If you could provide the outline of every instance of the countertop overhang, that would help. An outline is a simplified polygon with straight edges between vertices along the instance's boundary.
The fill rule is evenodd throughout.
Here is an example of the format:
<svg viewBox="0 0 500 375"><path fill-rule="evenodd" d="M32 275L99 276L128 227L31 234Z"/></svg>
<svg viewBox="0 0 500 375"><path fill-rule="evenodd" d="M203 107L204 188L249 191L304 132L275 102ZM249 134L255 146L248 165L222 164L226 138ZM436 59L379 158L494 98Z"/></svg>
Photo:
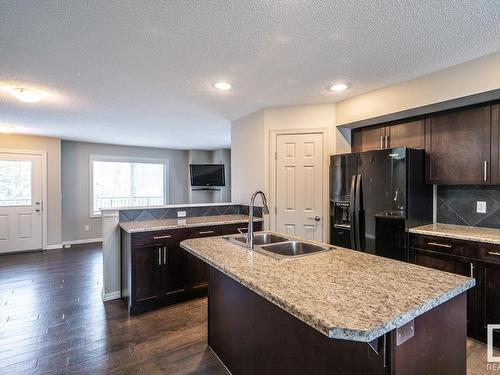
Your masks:
<svg viewBox="0 0 500 375"><path fill-rule="evenodd" d="M162 219L142 221L133 221L120 223L121 228L128 233L135 233L153 231L165 230L192 227L196 227L218 225L223 225L243 223L248 223L249 219L247 215L236 214L234 215L226 215L204 216L170 219ZM254 217L254 222L260 222L264 220L258 217Z"/></svg>
<svg viewBox="0 0 500 375"><path fill-rule="evenodd" d="M411 233L436 236L450 238L487 243L496 244L500 244L500 229L487 228L473 227L458 225L436 223L412 228L408 231Z"/></svg>
<svg viewBox="0 0 500 375"><path fill-rule="evenodd" d="M400 327L420 315L475 286L474 279L338 247L330 252L308 256L291 260L279 261L229 242L220 237L211 237L185 240L181 243L182 247L205 262L319 331L330 338L369 342L396 328Z"/></svg>

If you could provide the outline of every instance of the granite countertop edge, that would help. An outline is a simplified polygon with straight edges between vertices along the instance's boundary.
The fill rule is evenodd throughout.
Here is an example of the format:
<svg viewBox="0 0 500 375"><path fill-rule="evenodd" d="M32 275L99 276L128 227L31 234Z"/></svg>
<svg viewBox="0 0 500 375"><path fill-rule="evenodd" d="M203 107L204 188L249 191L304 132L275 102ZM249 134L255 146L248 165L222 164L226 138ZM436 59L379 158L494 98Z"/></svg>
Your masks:
<svg viewBox="0 0 500 375"><path fill-rule="evenodd" d="M242 279L235 274L227 270L198 253L183 242L181 242L181 247L187 251L201 259L213 267L226 275L292 315L320 332L326 336L333 339L342 339L363 342L370 342L394 329L398 328L435 307L453 298L471 288L475 285L475 279L472 279L453 289L410 310L404 314L392 319L370 331L362 331L339 327L329 327L327 323L321 324L321 320L303 313L283 299L276 297L254 284Z"/></svg>
<svg viewBox="0 0 500 375"><path fill-rule="evenodd" d="M138 233L164 230L185 228L194 227L200 227L216 225L236 224L241 223L248 223L249 219L247 218L240 218L238 219L230 219L214 220L210 220L206 222L192 223L180 223L164 225L151 226L151 225L138 228L127 228L127 224L131 222L120 223L120 227L127 233ZM263 218L254 217L254 222L262 222ZM148 220L149 223L155 220Z"/></svg>
<svg viewBox="0 0 500 375"><path fill-rule="evenodd" d="M464 226L445 224L435 224L431 224L412 228L409 229L409 233L435 236L439 237L486 243L500 245L500 233L498 234L499 238L493 238L487 233L498 229L486 228L468 227ZM461 230L465 233L456 233ZM470 232L476 232L475 234L471 234Z"/></svg>

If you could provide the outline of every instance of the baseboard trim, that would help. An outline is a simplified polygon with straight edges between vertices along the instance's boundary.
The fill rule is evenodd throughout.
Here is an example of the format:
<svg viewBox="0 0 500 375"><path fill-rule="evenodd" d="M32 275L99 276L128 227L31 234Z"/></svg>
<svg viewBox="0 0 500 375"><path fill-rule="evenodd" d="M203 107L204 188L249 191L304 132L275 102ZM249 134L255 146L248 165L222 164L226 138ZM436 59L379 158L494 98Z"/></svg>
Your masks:
<svg viewBox="0 0 500 375"><path fill-rule="evenodd" d="M52 250L59 249L63 248L63 244L58 244L54 245L48 245L43 249L46 250Z"/></svg>
<svg viewBox="0 0 500 375"><path fill-rule="evenodd" d="M79 240L63 241L63 242L61 246L67 245L71 245L82 244L91 243L102 242L103 240L103 238L92 238L90 239L83 239Z"/></svg>
<svg viewBox="0 0 500 375"><path fill-rule="evenodd" d="M104 293L104 290L102 293L102 298L104 302L121 298L121 291L116 291L108 293Z"/></svg>

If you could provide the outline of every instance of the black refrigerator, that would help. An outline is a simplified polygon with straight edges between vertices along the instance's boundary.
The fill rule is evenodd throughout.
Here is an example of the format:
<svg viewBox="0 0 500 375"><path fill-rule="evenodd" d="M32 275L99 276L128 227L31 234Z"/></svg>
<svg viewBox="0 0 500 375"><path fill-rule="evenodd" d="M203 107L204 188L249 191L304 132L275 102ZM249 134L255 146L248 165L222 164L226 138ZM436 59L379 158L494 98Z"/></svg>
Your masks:
<svg viewBox="0 0 500 375"><path fill-rule="evenodd" d="M330 202L331 244L403 261L408 261L409 256L408 245L408 229L412 227L432 223L433 198L432 193L432 185L425 184L425 151L402 147L355 153L343 154L330 156Z"/></svg>

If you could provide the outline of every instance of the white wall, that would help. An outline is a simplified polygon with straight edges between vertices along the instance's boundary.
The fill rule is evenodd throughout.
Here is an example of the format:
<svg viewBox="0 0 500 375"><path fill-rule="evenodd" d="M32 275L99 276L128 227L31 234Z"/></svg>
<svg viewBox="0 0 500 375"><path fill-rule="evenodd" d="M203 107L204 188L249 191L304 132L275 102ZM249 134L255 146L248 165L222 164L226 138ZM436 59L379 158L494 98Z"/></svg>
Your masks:
<svg viewBox="0 0 500 375"><path fill-rule="evenodd" d="M188 151L140 147L123 146L67 141L62 141L61 153L62 163L62 232L63 241L70 241L90 239L97 239L102 237L102 225L101 218L90 218L90 206L89 155L105 155L165 159L169 160L169 204L184 203L189 203ZM89 225L89 231L84 230L85 225Z"/></svg>
<svg viewBox="0 0 500 375"><path fill-rule="evenodd" d="M47 197L48 201L45 207L47 211L47 245L55 247L60 246L62 241L61 228L61 139L53 138L23 135L9 134L0 134L0 149L13 149L24 150L47 151Z"/></svg>
<svg viewBox="0 0 500 375"><path fill-rule="evenodd" d="M434 110L432 106L442 103L452 101L450 105L455 107L476 102L490 100L500 97L498 91L500 87L500 52L490 55L432 73L412 80L390 86L336 103L336 109L337 125L349 124L386 116L396 113L401 113L400 118L421 114L417 112L405 113L411 110L420 108L428 113ZM462 100L455 104L453 100L470 97L470 101ZM396 117L388 117L379 122L399 119ZM436 110L447 109L446 105L436 106ZM491 93L491 95L481 95L485 93Z"/></svg>

